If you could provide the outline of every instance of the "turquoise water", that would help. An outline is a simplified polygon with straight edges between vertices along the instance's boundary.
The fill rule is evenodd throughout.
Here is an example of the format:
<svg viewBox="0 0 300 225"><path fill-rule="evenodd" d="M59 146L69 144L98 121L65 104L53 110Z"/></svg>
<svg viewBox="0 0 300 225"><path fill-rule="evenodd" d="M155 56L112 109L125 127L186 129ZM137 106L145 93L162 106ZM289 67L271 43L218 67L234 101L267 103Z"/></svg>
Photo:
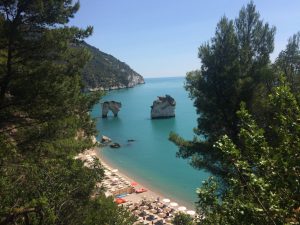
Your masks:
<svg viewBox="0 0 300 225"><path fill-rule="evenodd" d="M171 130L186 138L193 138L193 129L196 125L196 113L193 104L184 88L184 78L156 78L154 79L146 79L146 84L129 89L116 90L108 93L101 101L110 100L118 101L122 102L122 107L117 118L115 118L109 113L109 117L104 119L100 118L101 114L100 105L96 105L92 112L92 116L97 118L97 128L101 134L108 136L115 142L120 143L122 147L118 149L105 148L103 152L103 157L117 167L120 171L124 171L138 181L159 192L169 198L174 199L189 206L193 205L197 199L195 191L207 177L207 173L193 169L187 161L176 157L177 147L167 139ZM163 96L167 94L171 95L176 101L176 118L154 120L150 120L150 107L157 96ZM126 142L129 138L137 141L130 143Z"/></svg>

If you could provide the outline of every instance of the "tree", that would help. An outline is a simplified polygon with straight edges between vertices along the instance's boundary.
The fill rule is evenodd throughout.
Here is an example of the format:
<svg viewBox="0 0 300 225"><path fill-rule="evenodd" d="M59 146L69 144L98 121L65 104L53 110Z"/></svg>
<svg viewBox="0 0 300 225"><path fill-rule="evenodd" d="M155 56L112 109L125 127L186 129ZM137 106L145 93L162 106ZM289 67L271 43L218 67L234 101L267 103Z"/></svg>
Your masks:
<svg viewBox="0 0 300 225"><path fill-rule="evenodd" d="M91 34L93 28L82 29L67 26L69 19L73 17L79 7L79 3L73 4L72 0L2 0L0 4L0 191L0 224L84 224L95 224L97 220L92 222L88 219L99 209L94 205L101 204L108 207L103 207L96 219L106 224L110 223L107 214L114 213L124 216L123 220L128 224L132 223L133 219L115 204L110 204L111 200L102 196L91 199L96 182L100 182L103 178L103 169L98 160L94 162L93 168L85 168L82 161L74 159L74 156L86 149L93 147L92 136L96 134L95 123L90 117L89 112L94 104L99 100L101 93L86 94L82 92L81 71L89 57L89 53L78 46L84 38ZM80 217L80 212L85 212L84 216Z"/></svg>
<svg viewBox="0 0 300 225"><path fill-rule="evenodd" d="M297 32L299 33L293 35L288 41L288 43L285 50L281 51L275 63L277 69L278 68L279 69L281 73L283 73L287 80L291 86L291 89L294 94L299 98L300 85L300 32Z"/></svg>
<svg viewBox="0 0 300 225"><path fill-rule="evenodd" d="M208 170L221 178L227 174L227 168L222 166L222 156L212 149L213 144L223 135L226 134L237 144L238 126L236 112L239 108L240 102L243 101L251 111L253 105L256 89L267 81L271 72L269 64L269 56L273 49L275 28L270 26L262 21L259 14L255 9L255 5L251 1L247 6L242 8L237 19L235 21L222 17L216 28L215 36L211 39L210 43L206 43L200 46L199 51L199 55L202 65L200 70L191 72L187 74L186 83L186 88L189 92L199 115L197 128L195 130L196 137L191 141L187 141L172 132L170 138L179 148L178 156L185 158L191 158L192 165L197 168L203 168Z"/></svg>
<svg viewBox="0 0 300 225"><path fill-rule="evenodd" d="M238 147L226 134L216 142L214 146L214 150L219 152L222 157L222 162L228 169L228 175L226 179L226 186L217 179L211 178L205 182L202 187L197 191L199 198L197 205L205 217L202 224L299 224L300 219L299 190L300 185L299 178L300 172L299 168L300 160L299 154L300 140L300 110L296 100L287 85L283 85L275 88L267 101L267 106L269 113L268 130L264 130L258 126L243 104L238 112L240 130L238 136L240 144Z"/></svg>
<svg viewBox="0 0 300 225"><path fill-rule="evenodd" d="M173 224L176 225L192 225L194 224L193 219L190 215L184 213L178 212L180 213L177 213L172 221Z"/></svg>

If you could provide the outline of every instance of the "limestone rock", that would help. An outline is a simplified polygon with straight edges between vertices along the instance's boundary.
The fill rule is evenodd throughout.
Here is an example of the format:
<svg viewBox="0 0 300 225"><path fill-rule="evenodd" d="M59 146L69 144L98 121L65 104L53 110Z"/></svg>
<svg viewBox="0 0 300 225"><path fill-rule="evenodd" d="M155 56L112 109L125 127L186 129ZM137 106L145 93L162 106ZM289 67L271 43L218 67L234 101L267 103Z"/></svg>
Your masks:
<svg viewBox="0 0 300 225"><path fill-rule="evenodd" d="M157 100L154 101L152 106L151 107L151 118L153 119L160 118L164 118L175 117L175 111L176 101L171 96L167 95L165 97L161 97L159 96Z"/></svg>
<svg viewBox="0 0 300 225"><path fill-rule="evenodd" d="M122 106L121 102L111 101L107 101L102 104L102 118L106 118L109 111L112 111L115 117L117 116L119 111Z"/></svg>
<svg viewBox="0 0 300 225"><path fill-rule="evenodd" d="M119 143L114 143L109 146L112 148L120 148L121 147Z"/></svg>
<svg viewBox="0 0 300 225"><path fill-rule="evenodd" d="M111 142L112 140L108 137L103 135L101 141L102 144L107 144Z"/></svg>

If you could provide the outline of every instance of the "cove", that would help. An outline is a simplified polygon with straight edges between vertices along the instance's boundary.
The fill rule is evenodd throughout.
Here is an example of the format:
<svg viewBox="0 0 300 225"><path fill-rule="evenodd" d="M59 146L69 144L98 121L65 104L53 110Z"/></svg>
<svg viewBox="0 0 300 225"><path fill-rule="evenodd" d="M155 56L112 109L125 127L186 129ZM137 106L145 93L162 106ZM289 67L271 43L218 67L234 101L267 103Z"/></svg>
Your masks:
<svg viewBox="0 0 300 225"><path fill-rule="evenodd" d="M102 134L110 137L113 141L120 144L122 148L114 149L107 147L103 149L102 154L105 159L133 178L169 198L177 200L188 206L193 206L197 199L196 188L200 187L203 180L205 180L210 175L204 171L196 170L189 165L188 161L176 157L177 147L167 139L172 130L188 140L193 138L193 129L196 125L197 116L193 103L188 97L188 93L184 88L184 77L177 78L161 78L145 79L146 84L127 89L116 90L108 93L100 102L115 100L122 103L122 107L117 118L110 113L107 118L101 118L101 109L100 104L95 105L91 114L97 121L97 129L99 132L98 141ZM173 118L153 120L150 119L150 107L157 96L165 96L165 94L171 95L176 101L176 116ZM136 140L132 142L128 142L128 140Z"/></svg>

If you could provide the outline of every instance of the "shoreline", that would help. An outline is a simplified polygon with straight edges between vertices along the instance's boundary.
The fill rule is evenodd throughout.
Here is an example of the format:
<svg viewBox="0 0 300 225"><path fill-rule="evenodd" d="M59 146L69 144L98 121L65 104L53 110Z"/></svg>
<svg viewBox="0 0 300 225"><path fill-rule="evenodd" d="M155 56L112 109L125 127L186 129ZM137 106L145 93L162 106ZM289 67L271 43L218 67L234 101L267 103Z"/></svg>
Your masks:
<svg viewBox="0 0 300 225"><path fill-rule="evenodd" d="M144 182L137 178L137 179L131 174L127 171L121 170L120 172L118 165L115 164L108 159L105 158L101 153L102 149L98 147L91 149L92 153L98 157L101 163L104 167L108 167L113 169L118 169L118 174L123 177L127 180L131 182L136 182L138 183L140 187L147 189L147 192L142 193L141 196L145 196L152 199L157 199L158 196L161 199L167 198L174 202L177 202L180 206L184 206L188 208L188 210L196 210L196 209L195 205L194 205L190 203L190 204L175 197L167 194L165 194L158 190L150 184L148 184Z"/></svg>
<svg viewBox="0 0 300 225"><path fill-rule="evenodd" d="M174 203L174 198L170 199L163 195L158 191L154 191L154 188L148 189L143 183L137 183L137 180L133 180L131 176L123 172L119 172L119 170L101 156L101 149L96 147L93 148L87 150L75 157L75 159L79 159L84 161L84 166L90 167L93 166L94 160L98 159L102 165L104 170L104 177L103 181L96 183L95 188L104 188L104 193L106 197L111 197L115 203L122 207L126 207L132 214L136 216L137 220L134 224L149 224L171 225L176 215L181 212L185 214L190 215L194 222L196 223L200 221L202 217L189 207L182 206L180 201ZM95 197L97 194L95 191Z"/></svg>

